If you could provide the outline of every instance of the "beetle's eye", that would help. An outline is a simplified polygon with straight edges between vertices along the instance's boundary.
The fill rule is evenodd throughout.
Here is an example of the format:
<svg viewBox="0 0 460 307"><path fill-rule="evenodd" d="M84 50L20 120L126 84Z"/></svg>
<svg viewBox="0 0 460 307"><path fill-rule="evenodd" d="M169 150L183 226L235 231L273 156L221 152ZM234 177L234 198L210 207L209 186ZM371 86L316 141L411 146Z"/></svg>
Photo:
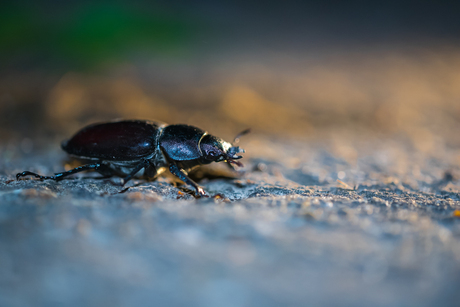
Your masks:
<svg viewBox="0 0 460 307"><path fill-rule="evenodd" d="M217 153L213 151L211 151L207 154L212 157L218 156L217 155Z"/></svg>

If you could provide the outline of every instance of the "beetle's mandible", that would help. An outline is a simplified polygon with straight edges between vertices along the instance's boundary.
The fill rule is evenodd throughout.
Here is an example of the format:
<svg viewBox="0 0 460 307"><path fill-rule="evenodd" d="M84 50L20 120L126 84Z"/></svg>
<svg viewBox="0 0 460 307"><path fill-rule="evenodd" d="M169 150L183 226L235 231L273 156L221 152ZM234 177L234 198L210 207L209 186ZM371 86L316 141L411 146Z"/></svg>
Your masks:
<svg viewBox="0 0 460 307"><path fill-rule="evenodd" d="M107 178L115 175L123 177L123 185L143 169L143 176L148 179L154 179L166 169L196 190L196 195L206 196L205 192L198 184L188 177L188 171L200 165L223 161L233 168L233 164L243 166L238 160L243 157L237 154L245 151L236 146L193 126L179 124L175 125L169 125L159 122L139 120L125 120L112 122L89 125L78 132L70 139L62 143L61 148L76 159L89 161L89 163L65 172L57 173L52 176L42 176L33 172L25 171L16 175L17 179L24 176L31 175L41 179L59 180L72 174L88 170L95 170ZM238 142L239 137L250 131L246 129L235 138L234 144Z"/></svg>

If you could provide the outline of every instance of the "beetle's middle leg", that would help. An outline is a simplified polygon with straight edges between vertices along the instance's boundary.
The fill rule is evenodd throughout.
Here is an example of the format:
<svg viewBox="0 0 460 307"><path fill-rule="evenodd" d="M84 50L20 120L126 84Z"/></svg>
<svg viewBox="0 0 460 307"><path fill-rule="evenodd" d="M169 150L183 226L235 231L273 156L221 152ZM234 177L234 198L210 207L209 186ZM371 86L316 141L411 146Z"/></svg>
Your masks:
<svg viewBox="0 0 460 307"><path fill-rule="evenodd" d="M97 170L101 168L102 167L101 163L92 163L94 164L89 164L77 167L71 170L65 172L57 173L52 176L43 176L33 172L27 171L25 171L16 175L16 179L19 180L19 178L30 175L40 179L41 180L53 180L57 181L63 178L76 173L88 170Z"/></svg>
<svg viewBox="0 0 460 307"><path fill-rule="evenodd" d="M175 164L174 163L170 163L169 168L170 172L186 183L194 187L196 191L197 195L202 196L207 196L207 195L203 189L203 188L198 185L198 184L188 177L188 175L186 171L180 168Z"/></svg>
<svg viewBox="0 0 460 307"><path fill-rule="evenodd" d="M136 166L127 176L122 179L122 185L126 184L126 182L127 182L143 168L145 168L149 166L150 164L148 160L143 160L142 162L137 165Z"/></svg>

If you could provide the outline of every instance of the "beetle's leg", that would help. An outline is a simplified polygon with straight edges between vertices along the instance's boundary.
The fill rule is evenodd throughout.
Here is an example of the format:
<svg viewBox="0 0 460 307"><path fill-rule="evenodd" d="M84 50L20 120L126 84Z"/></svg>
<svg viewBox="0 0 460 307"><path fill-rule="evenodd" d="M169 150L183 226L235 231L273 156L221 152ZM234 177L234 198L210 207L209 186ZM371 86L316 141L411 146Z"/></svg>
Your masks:
<svg viewBox="0 0 460 307"><path fill-rule="evenodd" d="M188 175L185 170L179 168L176 164L172 163L170 163L169 168L170 172L186 183L194 187L198 196L206 196L207 198L207 195L203 189L203 188L198 185L198 184L188 177Z"/></svg>
<svg viewBox="0 0 460 307"><path fill-rule="evenodd" d="M149 160L148 162L148 166L145 167L144 172L144 177L148 179L152 179L158 176L158 171L155 165Z"/></svg>
<svg viewBox="0 0 460 307"><path fill-rule="evenodd" d="M84 179L95 179L99 180L106 179L113 177L115 175L113 170L105 164L101 163L100 167L94 170L102 176L98 177L81 177Z"/></svg>
<svg viewBox="0 0 460 307"><path fill-rule="evenodd" d="M122 185L126 184L126 182L127 182L143 168L147 166L150 163L146 160L144 160L132 170L130 174L129 174L125 177L124 177L122 181Z"/></svg>
<svg viewBox="0 0 460 307"><path fill-rule="evenodd" d="M19 180L20 177L31 175L42 180L49 180L47 179L55 180L59 180L67 176L80 172L88 170L97 170L101 167L101 163L96 163L92 164L89 164L77 167L71 170L65 172L57 173L52 176L42 176L36 173L25 171L16 175L16 179Z"/></svg>

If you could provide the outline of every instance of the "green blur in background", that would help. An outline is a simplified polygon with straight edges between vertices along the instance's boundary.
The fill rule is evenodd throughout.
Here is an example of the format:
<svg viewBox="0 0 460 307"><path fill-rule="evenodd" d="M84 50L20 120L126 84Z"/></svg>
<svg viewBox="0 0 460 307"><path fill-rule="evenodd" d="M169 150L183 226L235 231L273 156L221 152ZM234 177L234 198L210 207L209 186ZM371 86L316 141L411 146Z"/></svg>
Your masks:
<svg viewBox="0 0 460 307"><path fill-rule="evenodd" d="M203 26L199 21L181 13L169 11L159 6L143 4L133 5L117 2L94 2L67 4L56 3L56 7L51 3L30 2L19 5L7 5L0 12L0 53L3 64L10 68L28 61L34 64L39 63L54 66L66 64L74 68L89 68L102 63L121 61L126 57L136 53L154 55L165 57L178 57L186 55L194 38Z"/></svg>

